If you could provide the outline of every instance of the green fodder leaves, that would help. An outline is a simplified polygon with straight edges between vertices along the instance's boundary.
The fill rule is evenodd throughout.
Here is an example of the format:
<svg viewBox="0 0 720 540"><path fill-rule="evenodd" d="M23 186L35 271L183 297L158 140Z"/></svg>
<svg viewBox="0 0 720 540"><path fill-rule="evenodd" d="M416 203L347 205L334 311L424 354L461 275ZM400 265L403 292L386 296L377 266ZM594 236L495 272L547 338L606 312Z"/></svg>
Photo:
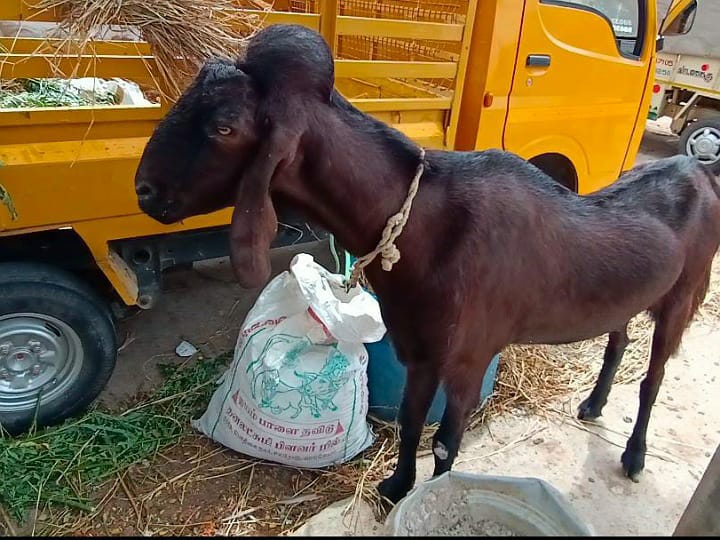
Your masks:
<svg viewBox="0 0 720 540"><path fill-rule="evenodd" d="M151 458L161 450L176 443L190 428L190 419L199 415L207 404L215 388L214 383L223 368L227 366L230 356L226 354L212 360L200 361L191 367L164 366L168 379L149 400L119 415L93 410L81 418L34 434L13 438L7 436L0 438L0 501L13 516L20 520L28 509L49 505L60 505L90 511L92 493L109 478L135 464Z"/></svg>
<svg viewBox="0 0 720 540"><path fill-rule="evenodd" d="M100 105L111 105L116 103L116 97L112 92L104 91L99 88L94 91L85 91L72 85L70 81L59 79L25 79L16 81L12 84L0 89L0 109L58 107L70 107Z"/></svg>

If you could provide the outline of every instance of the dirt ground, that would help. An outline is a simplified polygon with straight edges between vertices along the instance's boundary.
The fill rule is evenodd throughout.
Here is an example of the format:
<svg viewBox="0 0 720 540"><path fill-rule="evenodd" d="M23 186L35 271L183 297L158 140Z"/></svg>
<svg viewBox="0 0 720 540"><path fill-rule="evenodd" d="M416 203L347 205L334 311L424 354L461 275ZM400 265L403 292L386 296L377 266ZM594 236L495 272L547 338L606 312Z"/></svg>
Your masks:
<svg viewBox="0 0 720 540"><path fill-rule="evenodd" d="M695 328L689 351L709 357L701 366L690 370L687 358L670 369L653 417L650 433L657 437L653 447L660 458L648 457L647 480L635 485L618 476L619 457L631 425L626 420L636 413L637 385L613 390L606 414L611 432L598 436L576 426L570 419L562 425L548 424L537 418L500 418L468 435L457 469L511 475L543 476L559 488L588 520L603 534L670 534L720 438L715 376L719 374L717 328ZM352 494L353 485L321 492L316 486L330 482L342 484L342 470L329 474L292 469L253 460L222 448L200 436L192 435L151 463L136 465L115 485L108 485L108 497L96 519L71 532L84 535L112 534L149 535L226 534L273 534L309 517L308 512ZM173 352L182 339L192 343L208 358L234 347L238 327L260 291L243 291L234 282L226 259L197 263L192 270L172 272L165 277L164 293L156 307L130 317L120 325L124 342L112 380L100 398L103 404L118 410L161 381L156 364L183 361ZM335 268L326 242L278 250L273 255L274 273L284 271L295 252L305 251L330 268ZM675 140L649 134L644 140L638 162L675 153ZM337 533L341 521L331 512L332 527L328 528L321 519L303 533ZM429 457L421 460L418 480L428 477ZM376 534L376 524L360 532Z"/></svg>
<svg viewBox="0 0 720 540"><path fill-rule="evenodd" d="M142 392L146 392L161 381L157 365L184 361L174 352L177 345L184 340L190 342L208 359L234 347L239 327L262 289L244 290L235 283L227 257L195 263L193 269L170 272L164 276L163 293L154 309L139 311L121 322L120 329L121 348L114 373L99 401L113 409ZM297 247L276 248L272 255L273 277L287 269L292 258L298 252L310 253L320 264L334 270L334 262L327 242L316 242Z"/></svg>

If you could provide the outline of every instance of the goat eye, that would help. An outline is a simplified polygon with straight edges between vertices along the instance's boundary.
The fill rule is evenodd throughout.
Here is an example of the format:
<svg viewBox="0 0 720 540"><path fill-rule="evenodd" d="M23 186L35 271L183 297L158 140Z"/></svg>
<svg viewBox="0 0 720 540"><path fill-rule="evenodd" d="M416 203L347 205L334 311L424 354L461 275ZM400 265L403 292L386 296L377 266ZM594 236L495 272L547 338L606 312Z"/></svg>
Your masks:
<svg viewBox="0 0 720 540"><path fill-rule="evenodd" d="M227 126L219 126L215 129L217 129L217 133L223 136L227 136L231 134L233 129Z"/></svg>

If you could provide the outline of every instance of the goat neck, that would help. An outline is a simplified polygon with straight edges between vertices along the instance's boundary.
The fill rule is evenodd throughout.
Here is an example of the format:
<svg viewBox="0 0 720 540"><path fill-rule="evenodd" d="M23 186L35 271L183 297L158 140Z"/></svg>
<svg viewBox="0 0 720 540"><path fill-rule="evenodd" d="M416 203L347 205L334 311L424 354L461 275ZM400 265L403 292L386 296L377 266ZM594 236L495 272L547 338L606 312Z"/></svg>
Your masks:
<svg viewBox="0 0 720 540"><path fill-rule="evenodd" d="M420 149L402 134L382 124L334 96L332 104L315 104L304 112L306 126L293 164L274 183L274 193L334 234L346 249L357 256L362 256L375 248L389 217L395 214L403 204L420 159Z"/></svg>

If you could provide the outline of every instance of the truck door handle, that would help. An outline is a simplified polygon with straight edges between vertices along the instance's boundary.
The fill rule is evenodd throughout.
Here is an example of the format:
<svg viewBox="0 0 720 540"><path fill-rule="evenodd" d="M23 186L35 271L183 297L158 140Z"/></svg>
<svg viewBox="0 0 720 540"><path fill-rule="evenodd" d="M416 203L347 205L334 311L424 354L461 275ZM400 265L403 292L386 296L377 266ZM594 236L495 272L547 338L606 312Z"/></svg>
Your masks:
<svg viewBox="0 0 720 540"><path fill-rule="evenodd" d="M542 54L531 54L527 56L526 65L528 67L549 67L551 63L551 56Z"/></svg>

